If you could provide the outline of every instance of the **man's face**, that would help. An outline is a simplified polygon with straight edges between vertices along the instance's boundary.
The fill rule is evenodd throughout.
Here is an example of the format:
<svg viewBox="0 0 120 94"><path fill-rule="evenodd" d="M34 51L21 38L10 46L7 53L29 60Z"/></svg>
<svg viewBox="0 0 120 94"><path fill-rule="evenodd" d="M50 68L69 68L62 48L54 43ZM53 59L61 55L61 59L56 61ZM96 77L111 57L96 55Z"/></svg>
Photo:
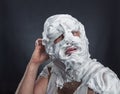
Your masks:
<svg viewBox="0 0 120 94"><path fill-rule="evenodd" d="M75 48L67 48L64 54L67 55L71 55L74 51L78 50ZM64 34L61 34L59 37L54 40L54 44L56 44L63 40L64 38ZM80 37L80 32L78 31L72 31L72 35L75 36Z"/></svg>
<svg viewBox="0 0 120 94"><path fill-rule="evenodd" d="M88 50L88 42L87 42L84 30L82 24L78 23L80 22L78 21L74 18L70 16L62 15L63 16L59 15L61 16L55 16L48 18L48 19L45 24L44 26L43 39L43 44L45 45L47 53L51 56L55 58L53 59L58 59L63 60L70 59L72 55L74 56L76 54L82 55L87 52L85 51Z"/></svg>

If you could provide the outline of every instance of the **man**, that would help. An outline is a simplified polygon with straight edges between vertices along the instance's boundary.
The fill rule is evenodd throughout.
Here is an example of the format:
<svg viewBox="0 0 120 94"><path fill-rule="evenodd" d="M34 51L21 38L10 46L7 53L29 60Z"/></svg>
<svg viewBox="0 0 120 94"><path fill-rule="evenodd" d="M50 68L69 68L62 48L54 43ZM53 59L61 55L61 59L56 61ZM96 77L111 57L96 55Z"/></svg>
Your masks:
<svg viewBox="0 0 120 94"><path fill-rule="evenodd" d="M120 81L117 76L113 71L108 68L104 67L101 63L97 62L95 59L91 59L89 54L88 45L89 43L85 34L84 26L76 19L70 15L66 14L58 14L60 15L55 15L48 18L45 23L44 26L43 36L42 40L41 38L36 41L36 44L35 49L31 58L30 62L29 62L24 75L16 91L16 94L120 94ZM48 59L51 61L49 64L45 66L45 67L36 80L36 77L39 66L43 63Z"/></svg>

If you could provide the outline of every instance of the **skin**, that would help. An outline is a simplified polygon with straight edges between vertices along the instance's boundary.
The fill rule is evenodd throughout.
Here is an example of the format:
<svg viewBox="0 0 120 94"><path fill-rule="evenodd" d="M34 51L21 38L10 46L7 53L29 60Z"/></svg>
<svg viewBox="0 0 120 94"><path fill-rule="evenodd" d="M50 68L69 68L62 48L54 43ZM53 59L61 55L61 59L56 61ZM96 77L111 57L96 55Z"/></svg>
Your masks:
<svg viewBox="0 0 120 94"><path fill-rule="evenodd" d="M19 84L15 93L16 94L46 94L47 84L48 86L49 76L48 78L42 77L38 77L36 80L38 69L40 66L41 65L47 60L49 59L49 57L47 53L45 52L45 48L42 44L42 39L40 38L36 40L35 44L35 48L31 58L27 66L23 77ZM54 42L55 44L59 42L64 39L64 35L63 34L56 39L55 40ZM80 36L80 32L76 31L71 33L75 36ZM93 92L90 88L88 91L88 94L93 94Z"/></svg>
<svg viewBox="0 0 120 94"><path fill-rule="evenodd" d="M44 62L49 59L49 56L45 53L45 49L43 45L42 44L42 39L40 38L36 40L35 47L34 51L30 60L26 68L26 70L22 79L20 82L20 84L19 84L15 94L39 94L37 93L41 94L45 94L48 82L48 78L40 77L42 78L37 78L37 81L36 78L39 66Z"/></svg>

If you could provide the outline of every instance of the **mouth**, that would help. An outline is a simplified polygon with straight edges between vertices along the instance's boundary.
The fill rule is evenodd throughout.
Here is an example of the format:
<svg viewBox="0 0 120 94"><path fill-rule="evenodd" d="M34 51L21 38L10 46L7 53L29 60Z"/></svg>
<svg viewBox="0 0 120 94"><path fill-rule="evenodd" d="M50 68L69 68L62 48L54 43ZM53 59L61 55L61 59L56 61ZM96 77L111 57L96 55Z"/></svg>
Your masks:
<svg viewBox="0 0 120 94"><path fill-rule="evenodd" d="M66 55L70 56L73 52L77 51L77 48L75 47L68 47L65 52L65 56Z"/></svg>

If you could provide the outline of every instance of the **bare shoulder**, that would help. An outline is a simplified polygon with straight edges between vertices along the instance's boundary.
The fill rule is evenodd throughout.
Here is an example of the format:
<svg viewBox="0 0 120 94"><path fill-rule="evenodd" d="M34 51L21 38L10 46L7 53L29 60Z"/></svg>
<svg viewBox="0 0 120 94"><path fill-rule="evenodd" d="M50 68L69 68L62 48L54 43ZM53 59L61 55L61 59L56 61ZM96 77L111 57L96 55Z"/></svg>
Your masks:
<svg viewBox="0 0 120 94"><path fill-rule="evenodd" d="M35 83L34 92L34 94L46 94L47 87L49 79L46 77L38 77Z"/></svg>

